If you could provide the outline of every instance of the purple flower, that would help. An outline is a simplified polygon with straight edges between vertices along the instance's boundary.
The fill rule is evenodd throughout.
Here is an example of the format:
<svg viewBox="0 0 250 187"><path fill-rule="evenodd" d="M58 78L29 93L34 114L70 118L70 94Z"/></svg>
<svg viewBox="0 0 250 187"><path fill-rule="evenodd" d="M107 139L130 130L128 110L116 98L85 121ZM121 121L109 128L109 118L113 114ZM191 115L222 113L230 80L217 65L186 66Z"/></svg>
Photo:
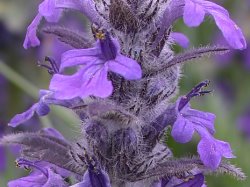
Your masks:
<svg viewBox="0 0 250 187"><path fill-rule="evenodd" d="M184 143L186 143L190 141L195 131L196 126L200 126L205 128L210 131L211 135L215 133L214 125L215 115L211 113L204 112L193 109L190 108L190 103L186 104L180 111L179 107L182 102L182 97L177 101L176 106L176 110L178 110L177 115L177 119L175 122L171 133L174 138L177 142Z"/></svg>
<svg viewBox="0 0 250 187"><path fill-rule="evenodd" d="M202 137L198 145L198 152L203 163L208 167L212 169L216 169L219 165L222 157L229 158L234 158L230 145L226 142L221 141L214 138L213 135L215 133L214 124L215 116L214 114L191 109L189 103L186 104L186 96L183 96L177 101L176 106L177 114L177 118L173 126L171 134L176 141L181 143L185 143L189 142L192 138L195 131ZM184 102L184 107L183 105Z"/></svg>
<svg viewBox="0 0 250 187"><path fill-rule="evenodd" d="M55 74L52 79L50 85L50 90L54 92L55 97L58 99L70 99L76 97L81 97L83 98L91 95L103 98L107 97L111 95L113 90L112 82L107 78L109 70L122 76L128 80L133 80L140 79L142 75L141 67L136 61L121 54L119 45L118 41L110 36L108 32L103 35L104 38L100 38L96 43L96 45L94 48L84 49L78 49L72 50L65 52L62 56L62 61L60 71L64 70L67 67L75 66L80 65L84 65L75 74L68 76L60 74Z"/></svg>
<svg viewBox="0 0 250 187"><path fill-rule="evenodd" d="M46 98L49 94L49 92L44 90L41 90L40 93L40 98L39 102L34 104L26 111L20 114L15 115L11 120L9 123L9 126L16 127L19 125L32 118L35 113L39 116L43 116L47 115L50 111L50 109L47 103L46 102Z"/></svg>
<svg viewBox="0 0 250 187"><path fill-rule="evenodd" d="M182 33L176 32L172 32L170 35L170 36L173 40L173 41L179 45L184 48L188 48L189 44L189 39Z"/></svg>
<svg viewBox="0 0 250 187"><path fill-rule="evenodd" d="M53 171L53 169L46 167L42 167L37 164L24 160L19 160L19 165L25 165L25 167L31 167L35 168L31 173L30 175L8 182L8 187L35 187L33 186L40 187L47 187L56 186L65 187L67 186L65 183L63 178L58 174Z"/></svg>
<svg viewBox="0 0 250 187"><path fill-rule="evenodd" d="M81 99L77 98L75 98L71 100L60 100L56 99L51 91L45 90L40 90L39 95L39 101L33 105L26 111L20 114L15 115L11 120L9 123L9 126L16 127L21 124L32 118L35 113L39 116L43 116L47 115L50 111L50 109L49 105L57 105L70 108L76 104L77 104L81 103Z"/></svg>
<svg viewBox="0 0 250 187"><path fill-rule="evenodd" d="M44 0L39 6L38 14L36 16L29 26L28 26L26 35L25 40L23 45L25 49L32 47L38 46L40 45L40 41L37 36L37 29L43 17L49 22L52 23L58 22L62 14L64 9L72 9L80 11L84 14L94 23L99 23L102 21L99 17L95 9L95 6L92 0L79 1L77 0L59 0L61 1L53 0Z"/></svg>
<svg viewBox="0 0 250 187"><path fill-rule="evenodd" d="M246 42L242 32L238 26L230 19L228 11L222 7L212 2L203 0L185 0L184 13L183 12L184 21L188 26L193 27L199 26L204 19L206 13L212 15L216 23L216 24L222 32L222 33L224 37L232 48L239 49L245 49L246 47Z"/></svg>

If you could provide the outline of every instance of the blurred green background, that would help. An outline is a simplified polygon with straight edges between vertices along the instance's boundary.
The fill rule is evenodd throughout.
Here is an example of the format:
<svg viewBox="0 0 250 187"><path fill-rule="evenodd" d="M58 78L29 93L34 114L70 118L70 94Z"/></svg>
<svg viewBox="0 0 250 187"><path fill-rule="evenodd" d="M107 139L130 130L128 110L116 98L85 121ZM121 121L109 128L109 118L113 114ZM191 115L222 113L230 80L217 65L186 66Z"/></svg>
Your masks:
<svg viewBox="0 0 250 187"><path fill-rule="evenodd" d="M192 102L193 107L204 111L208 111L216 114L216 138L230 142L232 148L237 158L231 161L243 170L250 177L250 140L237 126L238 120L244 113L246 108L250 106L250 59L245 58L247 51L241 52L233 53L230 58L206 58L187 64L183 68L183 75L180 81L180 94L186 94L194 85L203 80L208 79L212 81L210 87L214 90L213 94L203 97L196 98ZM36 101L39 89L48 87L49 77L47 71L38 67L36 64L37 60L43 61L44 56L51 53L49 44L43 45L39 48L24 50L22 45L27 27L35 15L37 7L40 1L26 0L0 0L0 109L0 126L6 126L9 120L16 114L24 111ZM36 118L27 124L16 129L7 128L6 132L20 131L26 129L31 130L35 130L41 127L54 126L68 138L73 138L75 133L79 133L78 124L79 122L72 113L64 109L54 106L52 112L46 117L40 119ZM190 38L190 47L212 44L216 43L215 38L219 32L211 18L207 18L206 22L202 24L199 28L187 28L180 19L176 24L173 30L184 33ZM231 16L242 29L247 39L250 41L250 29L249 25L250 11L250 2L246 0L237 1L233 0L215 1L227 8L230 12ZM15 157L9 148L6 152L8 159L7 167L5 171L0 173L0 187L5 187L8 180L27 175L25 171L15 167ZM250 178L245 181L237 181L233 178L229 176L209 176L207 179L207 185L211 187L250 187ZM169 136L168 144L171 148L177 157L186 156L196 153L196 146L199 140L194 138L192 142L184 145L176 143ZM183 50L176 46L173 48L177 53ZM250 129L250 119L249 124Z"/></svg>

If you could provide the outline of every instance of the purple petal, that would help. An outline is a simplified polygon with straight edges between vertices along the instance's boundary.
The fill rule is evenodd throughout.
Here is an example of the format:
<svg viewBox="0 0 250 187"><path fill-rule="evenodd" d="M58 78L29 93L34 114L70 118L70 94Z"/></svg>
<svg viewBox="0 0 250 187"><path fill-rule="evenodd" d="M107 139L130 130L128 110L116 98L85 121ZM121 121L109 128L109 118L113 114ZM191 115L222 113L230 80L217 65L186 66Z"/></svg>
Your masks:
<svg viewBox="0 0 250 187"><path fill-rule="evenodd" d="M191 0L185 0L184 13L183 15L185 24L191 27L195 27L200 25L203 20L204 20L205 12L203 7L197 3L196 3Z"/></svg>
<svg viewBox="0 0 250 187"><path fill-rule="evenodd" d="M189 26L198 26L204 19L205 12L211 15L212 15L215 20L216 24L222 32L224 37L232 48L239 49L245 49L246 47L246 41L240 28L230 19L228 11L222 7L212 2L203 0L186 0L186 3L184 9L184 22Z"/></svg>
<svg viewBox="0 0 250 187"><path fill-rule="evenodd" d="M12 127L16 127L22 123L30 119L34 114L38 104L37 103L33 105L33 106L23 113L15 115L11 120L8 125Z"/></svg>
<svg viewBox="0 0 250 187"><path fill-rule="evenodd" d="M48 22L58 22L58 20L59 20L61 16L62 10L58 9L56 9L55 5L55 1L57 0L44 0L39 6L39 13L43 16L45 17Z"/></svg>
<svg viewBox="0 0 250 187"><path fill-rule="evenodd" d="M107 97L111 95L113 90L112 82L111 81L107 79L108 71L108 70L107 66L94 66L92 67L87 69L84 73L83 82L83 86L81 87L85 90L84 91L81 95L83 97L88 97L86 96L92 95L103 98Z"/></svg>
<svg viewBox="0 0 250 187"><path fill-rule="evenodd" d="M99 55L101 54L100 50L99 50L96 48L92 48L88 49L78 49L70 50L62 54L62 61L60 67L60 71L61 71L67 67L75 66L80 65L88 64L97 60Z"/></svg>
<svg viewBox="0 0 250 187"><path fill-rule="evenodd" d="M142 76L142 71L140 66L136 61L132 59L122 55L118 55L115 59L115 60L108 61L108 69L112 71L121 75L128 80L133 80L140 79Z"/></svg>
<svg viewBox="0 0 250 187"><path fill-rule="evenodd" d="M80 95L82 82L81 80L82 78L82 71L80 71L75 74L70 76L68 76L59 74L55 74L52 78L50 84L49 89L54 92L54 97L58 99L71 99L76 97Z"/></svg>
<svg viewBox="0 0 250 187"><path fill-rule="evenodd" d="M8 183L8 187L35 187L33 186L40 187L47 187L56 186L65 187L68 185L65 185L63 178L59 175L55 173L50 169L48 169L48 178L43 174L38 171L34 171L28 176L24 177L11 181Z"/></svg>
<svg viewBox="0 0 250 187"><path fill-rule="evenodd" d="M216 147L216 144L210 139L202 138L198 145L197 149L201 159L204 164L205 165L210 168L215 170L219 165L221 160L221 155L218 151Z"/></svg>
<svg viewBox="0 0 250 187"><path fill-rule="evenodd" d="M95 2L94 4L93 0L86 0L78 2L80 1L78 0L65 0L61 1L56 1L56 5L54 5L58 8L66 8L80 10L84 15L88 17L91 22L96 23L99 25L100 25L102 19L98 13L97 12L95 8Z"/></svg>
<svg viewBox="0 0 250 187"><path fill-rule="evenodd" d="M187 103L181 110L183 117L190 121L195 126L197 125L206 127L212 135L213 134L215 133L214 123L216 116L213 114L208 112L198 111L200 110L191 109L190 103ZM181 102L184 100L180 99L183 97L180 97L176 103L176 109L178 112L179 107L183 104Z"/></svg>
<svg viewBox="0 0 250 187"><path fill-rule="evenodd" d="M175 141L182 143L186 143L190 141L191 140L194 133L194 128L192 123L188 120L181 116L181 114L179 114L176 121L173 126L173 128L171 132L172 137L176 140Z"/></svg>
<svg viewBox="0 0 250 187"><path fill-rule="evenodd" d="M37 28L40 23L42 18L41 14L37 14L37 15L29 26L28 26L26 35L23 45L24 48L27 49L31 47L39 46L40 45L40 41L37 36Z"/></svg>
<svg viewBox="0 0 250 187"><path fill-rule="evenodd" d="M228 142L220 141L222 140L217 140L215 139L218 149L222 155L224 157L229 159L233 158L237 158L233 155L230 144Z"/></svg>
<svg viewBox="0 0 250 187"><path fill-rule="evenodd" d="M201 159L204 164L205 165L210 168L214 170L219 166L222 157L229 158L233 158L235 157L232 153L231 147L230 147L229 143L223 141L217 140L204 130L201 129L203 128L199 128L198 130L197 128L198 133L200 134L202 138L199 143L197 148Z"/></svg>
<svg viewBox="0 0 250 187"><path fill-rule="evenodd" d="M35 187L33 186L41 187L46 183L47 179L44 175L45 174L40 173L37 171L35 172L33 172L28 176L13 180L9 182L8 183L8 187Z"/></svg>
<svg viewBox="0 0 250 187"><path fill-rule="evenodd" d="M48 178L46 182L42 187L50 187L55 186L62 187L66 187L69 185L66 185L63 178L59 175L55 173L50 169L48 169Z"/></svg>
<svg viewBox="0 0 250 187"><path fill-rule="evenodd" d="M245 49L247 45L243 34L240 28L229 18L219 14L213 14L213 16L217 25L222 32L224 37L227 41L230 46L235 49Z"/></svg>
<svg viewBox="0 0 250 187"><path fill-rule="evenodd" d="M70 9L81 10L81 2L78 0L58 0L60 1L55 1L55 7L58 8L66 8Z"/></svg>
<svg viewBox="0 0 250 187"><path fill-rule="evenodd" d="M107 97L112 94L113 88L112 83L107 78L107 67L102 65L90 65L86 67L85 67L72 76L59 75L59 74L54 75L51 81L50 86L50 90L55 92L54 96L58 99L71 99L75 97L86 97L92 95L103 98Z"/></svg>
<svg viewBox="0 0 250 187"><path fill-rule="evenodd" d="M189 44L189 40L183 33L173 32L170 34L170 36L173 40L173 41L179 45L184 48L188 48Z"/></svg>
<svg viewBox="0 0 250 187"><path fill-rule="evenodd" d="M53 0L44 0L39 6L39 13L45 17L53 15L53 12L55 8L55 1Z"/></svg>
<svg viewBox="0 0 250 187"><path fill-rule="evenodd" d="M214 123L216 116L214 114L207 112L200 111L196 110L190 108L190 109L185 112L185 118L186 118L191 121L191 122L205 127L209 130L211 134L214 134L215 132Z"/></svg>

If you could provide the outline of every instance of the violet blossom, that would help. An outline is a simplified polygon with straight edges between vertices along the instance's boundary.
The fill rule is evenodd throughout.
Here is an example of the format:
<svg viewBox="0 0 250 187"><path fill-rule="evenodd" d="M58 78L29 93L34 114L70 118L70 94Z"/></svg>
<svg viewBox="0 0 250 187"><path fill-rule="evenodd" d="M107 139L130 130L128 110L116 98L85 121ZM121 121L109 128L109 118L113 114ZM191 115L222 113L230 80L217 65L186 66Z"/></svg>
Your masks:
<svg viewBox="0 0 250 187"><path fill-rule="evenodd" d="M58 105L64 107L69 107L67 108L73 107L78 104L81 103L81 99L79 98L75 98L71 100L60 100L56 99L51 91L45 90L40 90L39 93L39 101L31 106L28 110L22 113L15 115L11 120L8 125L12 127L16 127L21 124L24 123L30 119L36 114L39 116L46 116L50 111L50 105Z"/></svg>
<svg viewBox="0 0 250 187"><path fill-rule="evenodd" d="M215 132L214 123L215 119L215 115L211 113L199 111L194 109L190 109L190 105L188 102L192 97L201 94L207 93L199 90L209 82L205 81L196 86L192 91L185 96L180 97L176 103L177 117L172 130L171 134L177 142L184 143L188 143L192 138L195 131L200 135L201 139L198 145L198 152L203 163L210 168L215 170L219 165L222 157L229 158L233 158L235 157L232 153L229 143L215 139L213 136Z"/></svg>
<svg viewBox="0 0 250 187"><path fill-rule="evenodd" d="M224 37L231 47L235 48L236 49L245 49L246 47L246 42L244 37L239 27L230 19L228 11L222 7L214 3L209 1L199 0L185 0L184 15L184 22L189 26L198 26L204 19L205 14L210 14L214 19L216 23L216 24L222 32L222 33Z"/></svg>
<svg viewBox="0 0 250 187"><path fill-rule="evenodd" d="M37 116L43 116L47 115L50 111L49 105L44 102L44 101L46 97L46 91L41 91L40 94L40 99L38 103L36 103L29 108L28 110L23 113L15 115L11 120L9 123L9 126L15 127L24 122L28 120L36 113L39 115Z"/></svg>
<svg viewBox="0 0 250 187"><path fill-rule="evenodd" d="M227 10L220 6L215 3L209 1L203 0L178 0L170 2L170 6L165 10L162 23L163 27L169 27L169 24L174 21L183 16L184 21L187 26L192 27L196 27L200 25L204 20L206 14L211 15L214 19L216 24L221 31L224 37L231 48L236 49L245 49L247 45L243 34L241 30L234 21L232 21ZM174 12L174 14L170 13Z"/></svg>
<svg viewBox="0 0 250 187"><path fill-rule="evenodd" d="M71 50L66 52L62 55L62 60L60 68L60 71L62 71L67 67L79 65L85 65L76 73L74 75L68 76L57 74L54 75L51 81L50 88L51 91L55 92L55 97L59 99L71 99L75 97L86 97L91 95L103 98L107 97L112 94L113 87L111 81L107 79L108 71L112 71L121 75L128 80L135 80L141 78L141 69L139 65L136 61L125 56L120 54L120 49L118 41L110 37L109 33L103 33L103 39L101 38L96 44L96 48Z"/></svg>

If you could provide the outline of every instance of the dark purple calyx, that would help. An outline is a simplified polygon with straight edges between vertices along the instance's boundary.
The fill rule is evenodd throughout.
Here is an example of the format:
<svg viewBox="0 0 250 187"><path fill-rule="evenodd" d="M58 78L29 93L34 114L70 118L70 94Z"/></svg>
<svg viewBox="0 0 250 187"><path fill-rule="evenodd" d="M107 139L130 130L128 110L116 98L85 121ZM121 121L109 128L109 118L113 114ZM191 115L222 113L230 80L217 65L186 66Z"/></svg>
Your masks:
<svg viewBox="0 0 250 187"><path fill-rule="evenodd" d="M107 185L107 180L105 176L101 170L90 170L89 168L89 173L90 181L93 187L106 187Z"/></svg>
<svg viewBox="0 0 250 187"><path fill-rule="evenodd" d="M102 55L105 60L114 60L116 58L117 54L117 48L114 43L110 35L107 31L98 31L96 34L96 38L99 39L100 43L101 51L102 51Z"/></svg>
<svg viewBox="0 0 250 187"><path fill-rule="evenodd" d="M37 114L40 116L47 116L45 115L49 114L50 110L50 107L48 106L49 105L43 102L39 102L38 105L37 109L36 110Z"/></svg>

